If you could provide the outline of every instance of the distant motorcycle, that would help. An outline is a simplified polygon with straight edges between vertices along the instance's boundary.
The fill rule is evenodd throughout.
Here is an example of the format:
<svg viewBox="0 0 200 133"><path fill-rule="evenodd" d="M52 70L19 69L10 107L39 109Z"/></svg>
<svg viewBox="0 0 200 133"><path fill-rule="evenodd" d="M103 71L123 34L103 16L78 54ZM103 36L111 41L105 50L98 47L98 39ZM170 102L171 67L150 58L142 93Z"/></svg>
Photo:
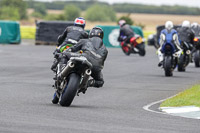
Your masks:
<svg viewBox="0 0 200 133"><path fill-rule="evenodd" d="M181 47L183 51L179 58L178 65L178 71L185 71L186 67L189 63L191 59L191 53L189 44L183 41L181 43Z"/></svg>
<svg viewBox="0 0 200 133"><path fill-rule="evenodd" d="M175 48L173 44L169 43L167 43L163 45L161 50L164 54L163 67L165 72L165 76L173 76L173 70L175 69L178 62L178 58L179 54L178 56L176 52L175 53Z"/></svg>
<svg viewBox="0 0 200 133"><path fill-rule="evenodd" d="M58 94L56 94L61 96L60 103L61 106L70 106L76 94L78 95L81 92L85 93L85 92L87 88L87 83L89 78L91 74L92 65L85 57L78 53L73 53L69 52L69 53L64 54L59 63L57 67L57 70L55 84L54 86L57 91ZM68 61L66 60L69 59Z"/></svg>
<svg viewBox="0 0 200 133"><path fill-rule="evenodd" d="M200 37L195 37L194 40L194 48L195 46L194 59L195 67L200 67Z"/></svg>
<svg viewBox="0 0 200 133"><path fill-rule="evenodd" d="M131 53L135 54L139 54L141 56L145 56L145 54L146 54L144 41L141 36L140 36L136 34L135 36L130 39L130 43L125 46L124 47L124 42L125 41L121 42L121 47L123 51L126 55L130 55Z"/></svg>

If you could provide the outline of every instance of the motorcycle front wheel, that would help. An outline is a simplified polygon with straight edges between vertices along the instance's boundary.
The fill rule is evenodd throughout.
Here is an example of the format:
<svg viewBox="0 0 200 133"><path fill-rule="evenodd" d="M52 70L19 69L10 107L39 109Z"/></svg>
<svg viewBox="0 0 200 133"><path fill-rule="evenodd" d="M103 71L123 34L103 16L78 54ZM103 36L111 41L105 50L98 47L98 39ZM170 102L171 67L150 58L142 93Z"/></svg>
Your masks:
<svg viewBox="0 0 200 133"><path fill-rule="evenodd" d="M130 48L126 46L123 46L122 49L125 55L129 56L131 52Z"/></svg>
<svg viewBox="0 0 200 133"><path fill-rule="evenodd" d="M62 95L61 97L60 104L62 106L66 106L66 107L70 106L77 92L80 82L80 76L75 73L73 73L69 75L68 80Z"/></svg>
<svg viewBox="0 0 200 133"><path fill-rule="evenodd" d="M164 64L165 76L169 77L167 76L173 76L172 62L172 57L170 56L166 56L164 60L164 63L163 66Z"/></svg>
<svg viewBox="0 0 200 133"><path fill-rule="evenodd" d="M178 71L181 71L179 72L184 71L185 71L185 66L184 68L185 63L184 56L186 55L182 54L181 55L179 59L178 66Z"/></svg>
<svg viewBox="0 0 200 133"><path fill-rule="evenodd" d="M194 54L194 59L195 67L200 67L200 51L198 49Z"/></svg>

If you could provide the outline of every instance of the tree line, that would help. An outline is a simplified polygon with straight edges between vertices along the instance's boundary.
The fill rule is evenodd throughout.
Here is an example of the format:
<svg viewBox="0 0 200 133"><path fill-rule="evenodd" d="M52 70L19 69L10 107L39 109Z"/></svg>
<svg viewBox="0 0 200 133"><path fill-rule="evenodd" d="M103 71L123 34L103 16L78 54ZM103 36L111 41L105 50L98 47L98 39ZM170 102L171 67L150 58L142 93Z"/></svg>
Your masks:
<svg viewBox="0 0 200 133"><path fill-rule="evenodd" d="M64 1L46 2L42 2L31 0L0 0L0 19L5 20L18 20L29 19L29 17L33 17L37 19L48 20L57 20L72 21L77 17L82 16L86 19L90 21L103 21L105 22L112 21L114 22L120 19L116 17L116 12L121 12L126 13L130 14L126 16L122 16L125 17L122 19L130 20L129 15L131 14L129 13L142 13L165 14L171 14L194 15L200 15L200 8L195 8L180 6L154 6L150 5L132 4L117 4L109 5L108 3L102 2L98 2L97 0L83 1ZM63 12L60 14L53 14L47 13L47 9L61 10ZM31 15L26 13L28 8L32 8L33 9L33 13ZM135 22L130 22L130 24L132 23L133 24ZM84 15L83 13L82 11L84 11Z"/></svg>
<svg viewBox="0 0 200 133"><path fill-rule="evenodd" d="M46 9L62 10L64 9L65 5L70 4L72 4L78 7L82 10L86 10L93 5L96 4L103 6L107 6L117 12L130 13L140 13L159 14L171 14L188 15L200 15L200 8L181 6L176 5L174 6L169 6L165 5L159 6L150 5L138 4L129 4L131 3L125 4L117 4L109 5L108 3L102 2L98 2L97 0L81 1L64 1L46 2L38 2L31 0L29 1L27 1L28 7L33 8L34 3L39 3L45 5Z"/></svg>

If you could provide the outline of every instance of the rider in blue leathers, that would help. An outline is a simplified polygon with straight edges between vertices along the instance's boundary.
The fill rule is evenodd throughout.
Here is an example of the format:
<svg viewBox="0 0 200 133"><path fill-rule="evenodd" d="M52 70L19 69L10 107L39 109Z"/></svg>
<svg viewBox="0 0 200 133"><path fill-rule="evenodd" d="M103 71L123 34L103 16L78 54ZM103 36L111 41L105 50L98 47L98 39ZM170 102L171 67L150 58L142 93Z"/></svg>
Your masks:
<svg viewBox="0 0 200 133"><path fill-rule="evenodd" d="M175 53L176 56L179 57L182 51L182 48L181 50L180 45L177 32L174 28L173 30L173 23L171 21L167 21L165 24L165 29L162 30L160 34L160 39L159 41L160 47L157 52L158 53L159 63L158 65L159 67L163 65L163 54L165 49L164 48L165 44L168 43L173 44L172 46L174 50L173 53Z"/></svg>

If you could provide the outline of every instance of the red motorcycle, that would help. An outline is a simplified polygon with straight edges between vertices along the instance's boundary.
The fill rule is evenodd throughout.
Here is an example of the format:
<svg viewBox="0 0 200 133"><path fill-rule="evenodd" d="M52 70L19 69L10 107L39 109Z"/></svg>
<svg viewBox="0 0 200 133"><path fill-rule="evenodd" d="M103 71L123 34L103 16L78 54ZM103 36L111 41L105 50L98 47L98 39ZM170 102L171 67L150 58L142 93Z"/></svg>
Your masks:
<svg viewBox="0 0 200 133"><path fill-rule="evenodd" d="M121 42L121 47L123 51L126 55L130 55L131 53L135 54L139 54L141 56L145 56L146 52L145 49L145 45L144 41L142 37L138 35L136 35L130 39L130 43L125 46L124 47L124 42L125 41Z"/></svg>

